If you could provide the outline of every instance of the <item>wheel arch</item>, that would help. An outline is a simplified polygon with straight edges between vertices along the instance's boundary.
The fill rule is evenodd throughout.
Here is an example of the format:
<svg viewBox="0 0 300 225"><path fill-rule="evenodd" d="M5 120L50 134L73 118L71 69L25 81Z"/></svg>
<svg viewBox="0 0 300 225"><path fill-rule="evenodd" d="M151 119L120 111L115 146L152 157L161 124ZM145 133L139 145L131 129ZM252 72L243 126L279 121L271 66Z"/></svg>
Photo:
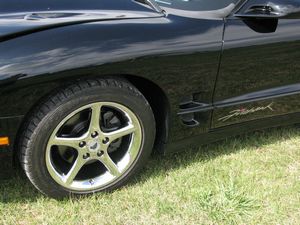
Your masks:
<svg viewBox="0 0 300 225"><path fill-rule="evenodd" d="M142 93L149 103L153 111L156 122L156 135L155 140L154 151L160 153L164 153L164 146L168 139L169 123L169 116L170 110L169 101L164 91L156 84L150 80L146 78L140 76L134 75L120 75L117 74L113 75L106 75L90 76L83 78L85 79L114 78L125 79L131 83ZM66 84L70 81L74 82L74 79L70 79L66 80L59 80L55 81L56 85L52 88L45 94L37 99L35 101L28 111L24 116L22 121L18 127L14 145L13 144L14 152L13 150L14 159L17 160L18 152L20 147L18 144L22 136L22 130L26 125L28 120L35 109L39 105L46 100L49 95L57 90L58 90L67 86ZM82 79L79 76L76 82L84 79ZM159 96L159 98L156 97Z"/></svg>
<svg viewBox="0 0 300 225"><path fill-rule="evenodd" d="M164 152L163 146L167 143L168 139L169 131L170 105L169 100L167 96L160 86L145 78L139 76L133 75L124 75L124 78L134 85L145 97L151 106L153 111L156 122L156 131L155 146L155 150L160 153Z"/></svg>

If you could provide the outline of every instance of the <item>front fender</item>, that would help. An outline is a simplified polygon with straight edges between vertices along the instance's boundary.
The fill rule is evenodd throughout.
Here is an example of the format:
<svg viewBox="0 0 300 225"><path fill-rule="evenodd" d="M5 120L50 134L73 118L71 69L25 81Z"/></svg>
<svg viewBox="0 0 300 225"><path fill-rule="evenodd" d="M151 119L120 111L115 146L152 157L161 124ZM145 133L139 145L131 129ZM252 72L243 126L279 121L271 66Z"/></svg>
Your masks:
<svg viewBox="0 0 300 225"><path fill-rule="evenodd" d="M223 20L206 20L169 16L170 17L106 21L74 25L47 30L20 37L0 43L0 117L9 116L25 116L30 110L41 98L59 87L64 86L66 82L73 82L78 79L82 79L102 76L133 75L146 79L157 85L165 94L169 102L172 113L170 119L172 125L170 132L170 141L183 139L189 136L198 134L209 129L209 120L205 121L199 126L192 129L185 126L177 115L180 103L186 99L196 96L204 102L211 102L213 90L218 68L222 42Z"/></svg>

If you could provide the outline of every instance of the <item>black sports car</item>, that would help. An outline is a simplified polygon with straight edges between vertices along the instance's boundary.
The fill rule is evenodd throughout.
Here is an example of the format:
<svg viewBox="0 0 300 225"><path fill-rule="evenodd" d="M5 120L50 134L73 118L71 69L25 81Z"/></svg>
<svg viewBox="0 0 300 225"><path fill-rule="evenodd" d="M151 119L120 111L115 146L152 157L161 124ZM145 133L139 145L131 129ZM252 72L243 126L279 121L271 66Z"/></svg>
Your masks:
<svg viewBox="0 0 300 225"><path fill-rule="evenodd" d="M48 196L59 198L73 194L78 195L115 189L126 183L146 162L153 149L163 154L185 149L190 145L207 143L242 132L300 122L300 0L103 0L0 0L0 145L1 173L12 169L13 158L21 164L26 174L35 187Z"/></svg>

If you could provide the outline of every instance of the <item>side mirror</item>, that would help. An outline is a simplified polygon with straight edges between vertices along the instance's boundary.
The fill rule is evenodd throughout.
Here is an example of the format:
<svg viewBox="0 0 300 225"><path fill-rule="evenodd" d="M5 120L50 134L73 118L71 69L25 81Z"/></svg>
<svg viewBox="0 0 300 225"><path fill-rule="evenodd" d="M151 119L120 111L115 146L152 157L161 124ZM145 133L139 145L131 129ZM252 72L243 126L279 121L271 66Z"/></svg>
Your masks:
<svg viewBox="0 0 300 225"><path fill-rule="evenodd" d="M281 18L286 19L300 19L300 0L247 0L234 14L235 17L246 18L277 19Z"/></svg>

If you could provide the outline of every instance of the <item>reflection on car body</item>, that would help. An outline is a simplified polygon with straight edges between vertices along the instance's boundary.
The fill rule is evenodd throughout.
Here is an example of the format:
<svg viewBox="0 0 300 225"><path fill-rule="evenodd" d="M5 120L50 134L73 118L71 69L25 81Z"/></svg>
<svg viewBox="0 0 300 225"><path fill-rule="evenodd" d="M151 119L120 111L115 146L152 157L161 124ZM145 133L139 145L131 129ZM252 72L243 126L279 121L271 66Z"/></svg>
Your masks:
<svg viewBox="0 0 300 225"><path fill-rule="evenodd" d="M69 0L56 1L20 0L0 1L0 137L9 141L0 145L0 160L5 161L0 171L10 171L14 159L20 163L31 182L43 193L51 197L60 198L70 195L79 195L115 189L123 185L141 169L153 151L164 154L186 149L186 146L207 143L244 132L276 126L299 123L300 72L300 52L300 0L224 0L220 1L202 0L114 0L78 0L70 4Z"/></svg>

